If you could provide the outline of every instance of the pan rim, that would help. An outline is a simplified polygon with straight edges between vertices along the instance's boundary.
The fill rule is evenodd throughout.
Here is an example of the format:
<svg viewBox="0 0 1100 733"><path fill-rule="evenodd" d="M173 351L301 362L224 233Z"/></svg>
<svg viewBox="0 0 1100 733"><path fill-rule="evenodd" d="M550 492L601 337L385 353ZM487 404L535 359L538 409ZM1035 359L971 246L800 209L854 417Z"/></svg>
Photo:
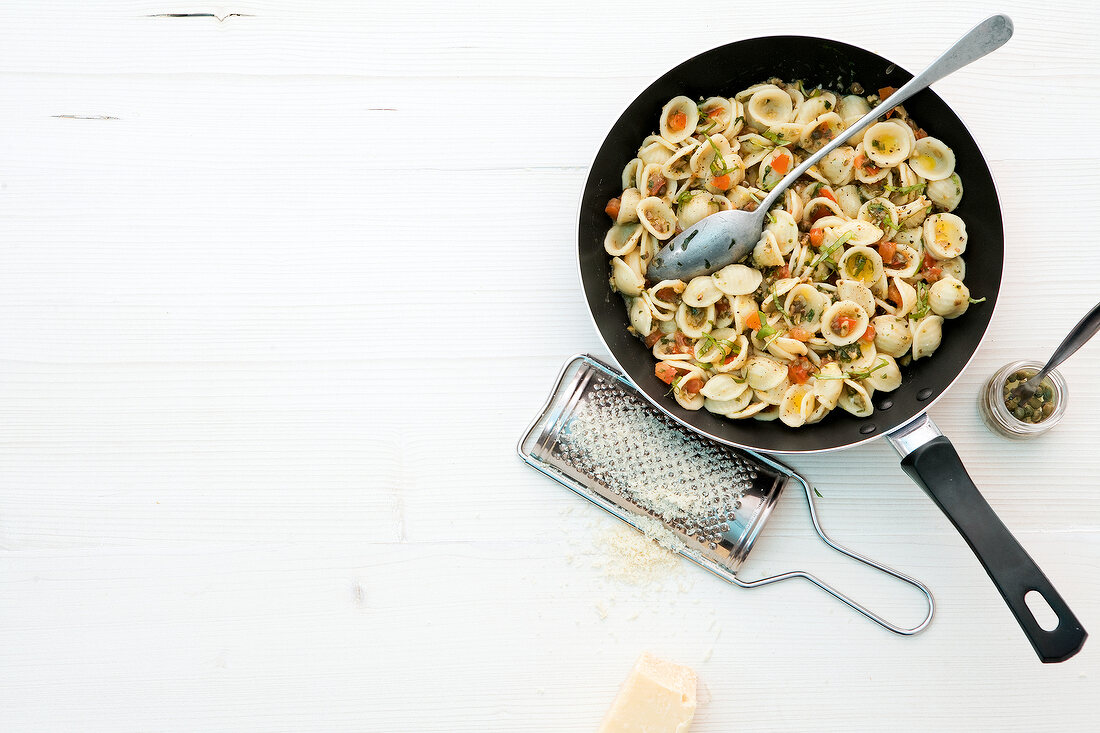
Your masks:
<svg viewBox="0 0 1100 733"><path fill-rule="evenodd" d="M588 183L600 152L622 116L646 90L676 69L714 51L744 42L786 39L799 39L807 41L837 43L857 49L877 57L912 77L913 73L907 68L876 52L848 42L832 38L800 35L770 35L744 38L704 50L678 63L651 79L627 104L607 129L589 160L584 179L585 183L579 188L573 239L577 242L576 259L577 274L585 301L585 310L608 356L625 378L633 384L641 395L663 413L692 432L725 445L767 454L787 456L821 454L844 450L866 444L902 430L926 416L929 410L948 393L971 365L989 333L989 326L996 315L1004 273L1003 258L997 281L997 291L989 318L966 360L944 387L910 418L888 430L874 432L863 438L830 447L801 449L767 449L723 437L695 425L675 414L636 383L617 357L606 339L589 302L580 249L581 221ZM1002 233L1002 254L1004 249L1003 218L1000 208L1000 191L988 158L977 139L969 134L970 128L956 110L928 86L929 91L939 99L958 118L977 149L988 172L997 204Z"/></svg>

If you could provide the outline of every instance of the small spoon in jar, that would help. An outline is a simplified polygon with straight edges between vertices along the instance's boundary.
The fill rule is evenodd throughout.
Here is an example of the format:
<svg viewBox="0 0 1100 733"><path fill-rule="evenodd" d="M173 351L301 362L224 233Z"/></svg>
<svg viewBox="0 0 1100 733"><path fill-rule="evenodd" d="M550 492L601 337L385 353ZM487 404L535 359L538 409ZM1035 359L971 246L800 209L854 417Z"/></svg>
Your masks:
<svg viewBox="0 0 1100 733"><path fill-rule="evenodd" d="M796 167L775 185L753 211L735 209L711 214L685 230L670 241L656 254L648 268L647 277L654 281L670 279L689 280L740 260L751 252L761 238L765 216L787 188L812 166L855 134L867 128L875 121L933 83L990 53L1006 43L1013 35L1013 23L1007 15L999 14L986 19L957 41L926 68L877 106Z"/></svg>
<svg viewBox="0 0 1100 733"><path fill-rule="evenodd" d="M1100 329L1100 303L1076 324L1042 368L1034 375L1018 386L1010 393L1010 397L1020 402L1025 402L1033 396L1048 373L1066 360L1092 338Z"/></svg>

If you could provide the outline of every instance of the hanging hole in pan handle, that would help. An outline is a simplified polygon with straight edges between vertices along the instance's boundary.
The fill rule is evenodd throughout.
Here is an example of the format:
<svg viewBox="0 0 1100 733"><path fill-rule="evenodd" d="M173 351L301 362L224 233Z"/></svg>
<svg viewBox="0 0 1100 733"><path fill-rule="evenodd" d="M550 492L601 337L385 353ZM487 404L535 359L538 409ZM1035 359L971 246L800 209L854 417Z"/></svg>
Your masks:
<svg viewBox="0 0 1100 733"><path fill-rule="evenodd" d="M964 538L997 588L1039 657L1045 663L1062 662L1080 651L1088 634L1051 582L999 518L978 490L950 441L926 417L909 434L924 433L917 439L907 444L905 436L891 436L892 442L903 456L902 468L932 498ZM1055 615L1057 622L1052 629L1045 629L1036 618L1025 598L1036 590Z"/></svg>
<svg viewBox="0 0 1100 733"><path fill-rule="evenodd" d="M1055 630L1059 624L1059 620L1057 615L1043 596L1038 590L1032 589L1025 594L1024 598L1025 602L1041 629L1048 632Z"/></svg>
<svg viewBox="0 0 1100 733"><path fill-rule="evenodd" d="M930 589L919 581L878 562L844 547L835 542L824 530L818 518L812 493L814 489L809 482L793 471L790 477L801 485L808 507L812 524L816 533L823 542L836 551L917 588L926 597L927 611L923 620L914 627L901 627L889 621L813 575L804 571L792 571L755 580L747 581L735 576L734 582L741 587L751 588L795 578L802 578L812 583L872 621L895 634L906 636L914 635L924 630L930 624L935 612L935 603Z"/></svg>

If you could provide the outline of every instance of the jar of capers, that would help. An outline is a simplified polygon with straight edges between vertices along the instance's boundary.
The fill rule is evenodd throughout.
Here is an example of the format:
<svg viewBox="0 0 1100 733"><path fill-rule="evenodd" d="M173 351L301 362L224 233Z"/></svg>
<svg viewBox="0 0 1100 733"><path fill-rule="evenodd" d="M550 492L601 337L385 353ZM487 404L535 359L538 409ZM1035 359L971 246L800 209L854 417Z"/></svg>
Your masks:
<svg viewBox="0 0 1100 733"><path fill-rule="evenodd" d="M1060 420L1065 411L1067 391L1065 381L1057 371L1051 371L1040 384L1034 395L1024 401L1014 394L1015 389L1037 373L1042 366L1041 362L1019 361L1004 366L987 381L979 398L979 410L987 426L994 432L1009 439L1022 440L1038 436L1053 428Z"/></svg>

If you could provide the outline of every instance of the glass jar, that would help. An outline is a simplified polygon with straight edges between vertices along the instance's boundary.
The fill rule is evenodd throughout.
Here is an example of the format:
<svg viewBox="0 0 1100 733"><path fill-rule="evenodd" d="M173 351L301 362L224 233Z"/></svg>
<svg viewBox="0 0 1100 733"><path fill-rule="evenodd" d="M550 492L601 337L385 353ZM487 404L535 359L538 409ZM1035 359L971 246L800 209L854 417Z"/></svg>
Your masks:
<svg viewBox="0 0 1100 733"><path fill-rule="evenodd" d="M990 377L984 386L979 396L979 411L984 421L991 431L1007 439L1022 440L1033 438L1043 434L1051 429L1060 421L1066 410L1068 392L1065 380L1059 372L1052 370L1043 381L1051 385L1053 393L1054 412L1038 423L1026 422L1016 418L1009 410L1005 403L1003 392L1006 380L1017 371L1023 369L1037 371L1043 367L1042 362L1024 360L1007 364Z"/></svg>

